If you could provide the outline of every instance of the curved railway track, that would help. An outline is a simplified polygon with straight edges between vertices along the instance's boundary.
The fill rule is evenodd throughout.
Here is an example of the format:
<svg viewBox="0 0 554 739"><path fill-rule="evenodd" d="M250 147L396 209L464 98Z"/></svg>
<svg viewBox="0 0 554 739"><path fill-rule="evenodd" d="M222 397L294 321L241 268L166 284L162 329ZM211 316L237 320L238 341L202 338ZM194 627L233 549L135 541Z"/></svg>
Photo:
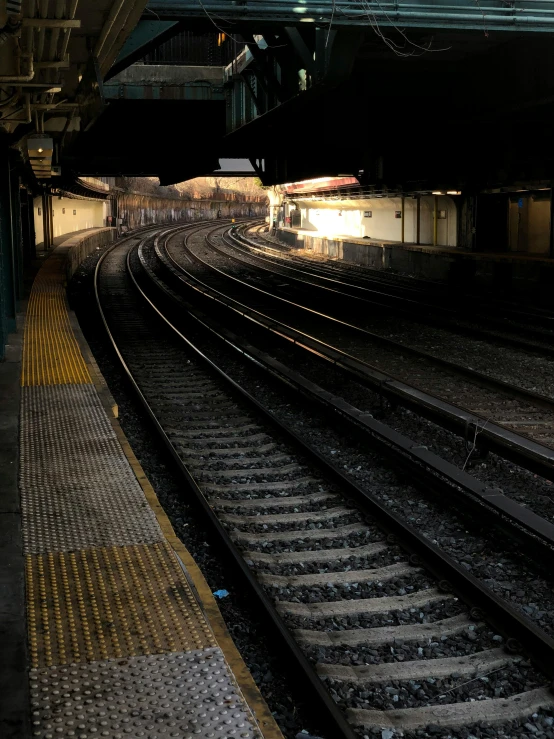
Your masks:
<svg viewBox="0 0 554 739"><path fill-rule="evenodd" d="M210 314L217 316L210 329L216 335L223 338L247 357L251 357L290 386L294 386L334 418L343 422L353 437L366 436L372 445L376 444L386 453L393 449L395 457L403 462L410 476L423 477L427 487L442 496L445 492L437 481L437 475L450 481L449 494L453 502L464 508L471 508L478 517L487 517L494 527L508 526L511 536L521 541L527 549L547 563L551 562L554 549L554 525L505 496L496 488L489 488L468 475L452 464L430 452L426 448L401 435L338 396L322 388L273 358L274 347L270 346L270 355L221 325L221 294L214 298L212 291L205 292L197 283L191 299L210 296L216 306L207 305ZM203 324L211 320L197 311L196 306L183 302L182 293L185 287L190 288L191 283L183 281L188 273L171 258L167 249L170 238L155 238L152 248L143 250L156 274L151 276L158 287L173 277L177 292L173 293L167 287L163 288L179 309L187 311ZM280 337L285 329L272 318L272 335ZM294 353L285 356L285 362L294 367L297 363ZM240 309L235 309L233 317L242 316ZM252 322L252 312L247 311L248 320ZM240 327L248 332L248 324ZM207 228L208 233L219 229ZM494 428L489 428L487 432L494 433Z"/></svg>
<svg viewBox="0 0 554 739"><path fill-rule="evenodd" d="M554 478L554 403L552 399L499 380L453 362L399 344L297 302L297 294L284 294L278 278L263 276L263 283L254 277L245 281L242 271L238 276L221 241L208 236L208 247L201 239L195 246L178 237L169 241L165 249L172 268L177 269L190 284L242 316L246 315L257 324L313 353L368 387L466 437L471 451L478 437L481 448L489 449L550 479Z"/></svg>
<svg viewBox="0 0 554 739"><path fill-rule="evenodd" d="M381 730L415 732L426 727L469 728L484 721L502 725L554 707L554 697L546 686L554 674L554 642L409 526L381 506L338 469L329 464L203 354L173 324L184 316L154 307L152 289L158 280L147 235L136 248L132 240L112 246L99 261L95 277L96 293L103 320L117 352L140 397L205 512L270 621L313 696L329 730L327 739L352 738ZM530 656L546 673L539 672L529 660ZM183 228L193 234L198 225Z"/></svg>
<svg viewBox="0 0 554 739"><path fill-rule="evenodd" d="M493 339L508 340L510 334L520 335L512 343L532 349L535 345L529 342L529 336L534 336L540 344L540 349L550 348L554 338L554 315L551 310L535 307L524 306L511 302L463 292L445 284L406 277L352 264L347 264L331 260L318 261L295 254L295 250L285 246L262 232L262 225L252 228L251 224L242 224L233 229L234 243L257 254L275 267L285 267L301 268L302 273L333 283L346 292L391 301L386 304L393 308L396 302L400 313L415 309L440 325L450 325L453 329L464 330L470 335L483 335ZM483 331L486 324L500 332Z"/></svg>
<svg viewBox="0 0 554 739"><path fill-rule="evenodd" d="M554 315L546 311L536 310L524 310L514 305L507 305L469 295L457 295L454 299L443 285L429 284L419 286L357 274L349 274L349 270L334 262L327 264L314 264L308 259L261 245L246 236L247 224L242 224L230 230L225 242L231 249L228 254L240 262L252 263L260 269L279 274L308 288L318 288L336 293L338 301L344 301L348 310L358 312L366 306L368 316L376 310L380 321L387 321L390 315L403 319L415 329L424 324L472 338L482 339L528 351L554 356ZM362 318L357 325L364 327Z"/></svg>

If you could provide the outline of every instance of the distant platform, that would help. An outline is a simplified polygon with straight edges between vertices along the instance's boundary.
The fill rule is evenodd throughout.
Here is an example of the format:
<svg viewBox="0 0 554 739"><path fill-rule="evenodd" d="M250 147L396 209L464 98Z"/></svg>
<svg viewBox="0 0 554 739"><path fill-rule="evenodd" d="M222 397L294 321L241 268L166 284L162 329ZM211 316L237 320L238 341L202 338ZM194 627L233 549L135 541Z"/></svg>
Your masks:
<svg viewBox="0 0 554 739"><path fill-rule="evenodd" d="M518 293L527 293L539 289L551 292L550 286L554 278L554 260L547 256L516 252L493 253L472 251L457 247L422 245L346 236L325 237L317 233L294 228L278 228L276 237L284 243L305 253L354 264L406 274L422 279L441 281L470 288L490 288Z"/></svg>

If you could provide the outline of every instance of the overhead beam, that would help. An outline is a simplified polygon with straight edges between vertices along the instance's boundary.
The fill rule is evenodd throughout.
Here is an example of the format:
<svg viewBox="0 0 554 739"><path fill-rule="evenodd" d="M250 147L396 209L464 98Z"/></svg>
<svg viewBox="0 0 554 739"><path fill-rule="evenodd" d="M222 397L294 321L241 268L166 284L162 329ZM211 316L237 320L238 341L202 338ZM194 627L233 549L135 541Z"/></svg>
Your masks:
<svg viewBox="0 0 554 739"><path fill-rule="evenodd" d="M343 28L339 30L331 30L328 36L329 40L328 46L324 40L324 29L318 29L318 48L324 71L325 82L329 85L336 85L349 77L354 63L355 58L363 38L363 32L361 28L347 29Z"/></svg>
<svg viewBox="0 0 554 739"><path fill-rule="evenodd" d="M138 23L147 4L147 0L117 0L112 7L106 19L94 46L93 55L97 58L102 78L106 75L117 58L129 35Z"/></svg>
<svg viewBox="0 0 554 739"><path fill-rule="evenodd" d="M34 69L66 69L70 67L70 58L67 54L65 60L59 61L42 61L34 62Z"/></svg>
<svg viewBox="0 0 554 739"><path fill-rule="evenodd" d="M281 104L286 98L283 87L277 78L272 67L272 60L268 50L260 48L252 35L250 35L251 40L246 41L248 47L255 63L265 79L268 87L275 95Z"/></svg>
<svg viewBox="0 0 554 739"><path fill-rule="evenodd" d="M107 81L164 43L172 38L184 28L184 24L176 21L140 20L127 39L117 59L105 77Z"/></svg>
<svg viewBox="0 0 554 739"><path fill-rule="evenodd" d="M265 110L261 102L255 92L253 88L250 76L247 72L243 71L240 75L244 81L245 86L250 95L251 96L257 111L259 115L264 114Z"/></svg>
<svg viewBox="0 0 554 739"><path fill-rule="evenodd" d="M486 8L466 0L445 0L441 5L436 7L429 3L420 6L409 0L400 0L396 3L385 6L377 0L353 3L349 0L305 0L300 4L296 0L264 1L229 3L224 0L204 0L201 4L196 0L149 0L148 7L150 15L143 18L150 18L153 11L162 20L193 20L210 22L211 15L220 21L243 22L252 27L252 23L276 24L290 26L302 24L337 27L362 26L366 28L376 23L381 27L392 27L455 30L500 31L526 33L551 32L554 28L554 8L538 1L514 0L509 3L489 3Z"/></svg>
<svg viewBox="0 0 554 739"><path fill-rule="evenodd" d="M81 28L81 21L77 19L71 20L40 18L23 18L21 22L23 27L50 28L59 28L64 29L77 28Z"/></svg>
<svg viewBox="0 0 554 739"><path fill-rule="evenodd" d="M300 59L308 74L316 78L316 68L313 56L313 51L310 50L307 45L299 30L293 26L289 26L284 29L292 45L294 50Z"/></svg>

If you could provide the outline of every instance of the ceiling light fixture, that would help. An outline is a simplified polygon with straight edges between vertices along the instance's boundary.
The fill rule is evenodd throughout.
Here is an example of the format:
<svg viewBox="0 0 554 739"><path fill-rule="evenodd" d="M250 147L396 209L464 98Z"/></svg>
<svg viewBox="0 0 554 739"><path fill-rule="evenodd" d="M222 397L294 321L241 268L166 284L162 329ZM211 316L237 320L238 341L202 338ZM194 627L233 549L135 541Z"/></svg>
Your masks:
<svg viewBox="0 0 554 739"><path fill-rule="evenodd" d="M27 149L30 163L34 173L37 178L41 178L50 177L50 172L53 154L53 138L44 134L36 134L27 138Z"/></svg>

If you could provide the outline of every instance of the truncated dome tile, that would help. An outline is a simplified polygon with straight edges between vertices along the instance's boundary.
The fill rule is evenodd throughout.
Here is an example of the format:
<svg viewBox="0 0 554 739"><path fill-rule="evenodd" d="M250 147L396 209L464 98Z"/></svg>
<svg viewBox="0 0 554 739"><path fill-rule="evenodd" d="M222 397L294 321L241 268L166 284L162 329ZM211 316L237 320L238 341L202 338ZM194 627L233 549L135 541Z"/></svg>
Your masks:
<svg viewBox="0 0 554 739"><path fill-rule="evenodd" d="M120 657L127 657L212 647L216 645L212 632L180 566L168 543L127 547L114 547L26 556L28 623L31 663L34 668Z"/></svg>
<svg viewBox="0 0 554 739"><path fill-rule="evenodd" d="M55 551L69 551L86 547L150 543L162 540L161 530L137 480L118 442L93 385L60 385L56 386L22 388L21 415L21 443L20 486L22 499L23 529L26 552L33 554Z"/></svg>
<svg viewBox="0 0 554 739"><path fill-rule="evenodd" d="M70 738L87 739L106 737L113 739L139 738L152 739L263 739L251 713L238 689L221 651L217 648L180 653L106 661L40 669L31 671L31 691L33 736L42 739Z"/></svg>
<svg viewBox="0 0 554 739"><path fill-rule="evenodd" d="M65 254L61 250L49 257L41 268L33 284L26 315L21 382L22 386L42 386L66 384L92 383L91 378L70 324L65 294L66 265Z"/></svg>

